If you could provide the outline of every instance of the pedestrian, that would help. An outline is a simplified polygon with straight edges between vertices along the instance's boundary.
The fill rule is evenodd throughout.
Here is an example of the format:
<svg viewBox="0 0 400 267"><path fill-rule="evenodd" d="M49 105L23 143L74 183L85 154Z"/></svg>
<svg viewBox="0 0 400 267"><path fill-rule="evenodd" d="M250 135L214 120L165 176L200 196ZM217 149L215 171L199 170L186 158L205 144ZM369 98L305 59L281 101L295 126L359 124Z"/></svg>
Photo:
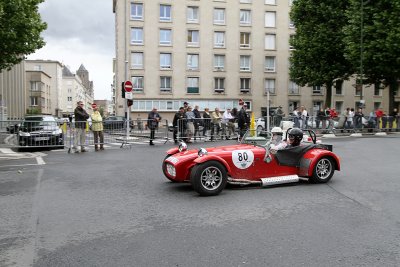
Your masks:
<svg viewBox="0 0 400 267"><path fill-rule="evenodd" d="M350 110L348 111L346 123L347 127L347 129L349 129L353 128L353 119L355 114L354 112L354 108L350 108Z"/></svg>
<svg viewBox="0 0 400 267"><path fill-rule="evenodd" d="M180 107L178 112L174 115L173 121L173 125L174 129L173 136L175 144L179 143L178 142L178 140L185 140L186 121L184 107Z"/></svg>
<svg viewBox="0 0 400 267"><path fill-rule="evenodd" d="M216 107L214 111L211 115L211 140L217 139L216 138L216 136L219 136L221 129L221 124L222 116L218 107ZM216 135L215 133L216 131Z"/></svg>
<svg viewBox="0 0 400 267"><path fill-rule="evenodd" d="M184 112L186 112L188 108L189 104L189 103L185 101L184 104L183 108L184 106Z"/></svg>
<svg viewBox="0 0 400 267"><path fill-rule="evenodd" d="M362 120L364 116L363 111L362 113L362 108L358 108L357 112L355 112L354 117L354 125L356 129L361 129L362 127Z"/></svg>
<svg viewBox="0 0 400 267"><path fill-rule="evenodd" d="M384 114L381 108L377 108L379 109L376 109L375 113L376 119L376 128L379 129L380 127L381 120ZM382 127L383 129L383 124Z"/></svg>
<svg viewBox="0 0 400 267"><path fill-rule="evenodd" d="M282 110L282 106L279 106L275 111L275 126L281 127L280 126L281 122L283 118L285 115L283 111Z"/></svg>
<svg viewBox="0 0 400 267"><path fill-rule="evenodd" d="M317 113L316 118L316 128L318 129L320 128L320 124L322 121L322 128L325 128L326 124L326 119L324 109L321 107Z"/></svg>
<svg viewBox="0 0 400 267"><path fill-rule="evenodd" d="M210 128L211 130L211 117L209 112L209 108L205 108L203 114L203 136L205 137L205 141L209 141L209 137L208 139Z"/></svg>
<svg viewBox="0 0 400 267"><path fill-rule="evenodd" d="M246 112L247 108L247 104L245 102L239 112L238 117L238 123L240 139L242 139L250 124L250 117L248 113Z"/></svg>
<svg viewBox="0 0 400 267"><path fill-rule="evenodd" d="M191 140L191 139L193 135L195 130L194 123L195 119L195 115L193 111L191 106L188 106L187 110L185 114L187 122L187 132L186 136L187 138L186 142L188 143L192 143Z"/></svg>
<svg viewBox="0 0 400 267"><path fill-rule="evenodd" d="M195 130L194 131L194 140L196 140L196 136L199 135L199 126L202 124L201 115L198 109L199 109L199 106L197 105L196 104L193 110L194 116L195 114L194 126Z"/></svg>
<svg viewBox="0 0 400 267"><path fill-rule="evenodd" d="M389 115L389 131L390 129L390 132L393 127L393 122L396 122L397 126L398 129L398 124L397 120L398 116L398 112L397 108L394 108L392 112Z"/></svg>
<svg viewBox="0 0 400 267"><path fill-rule="evenodd" d="M293 109L293 118L294 126L295 128L299 128L301 127L300 123L299 119L300 121L300 112L298 107L295 107L294 111Z"/></svg>
<svg viewBox="0 0 400 267"><path fill-rule="evenodd" d="M157 107L153 107L152 111L148 114L148 118L147 123L148 127L150 130L150 140L149 145L154 145L153 141L155 138L155 132L157 128L158 130L158 125L161 120L161 117L157 111Z"/></svg>
<svg viewBox="0 0 400 267"><path fill-rule="evenodd" d="M75 121L75 129L76 135L74 141L74 145L73 149L75 153L79 153L78 145L79 146L80 144L81 150L80 148L80 152L88 152L85 148L86 136L86 125L88 118L89 120L89 114L85 111L84 107L83 109L84 103L81 101L77 101L77 106L74 111Z"/></svg>
<svg viewBox="0 0 400 267"><path fill-rule="evenodd" d="M235 131L234 123L230 121L233 119L234 119L231 113L231 109L229 108L227 108L225 112L223 114L221 124L222 122L222 139L224 136L226 140L228 140L232 137L231 136Z"/></svg>
<svg viewBox="0 0 400 267"><path fill-rule="evenodd" d="M303 106L301 108L301 115L302 125L302 129L307 129L308 127L308 121L309 117L307 109Z"/></svg>
<svg viewBox="0 0 400 267"><path fill-rule="evenodd" d="M93 114L92 112L91 118L92 122L92 126L91 128L93 132L94 139L95 151L99 151L100 146L100 150L104 150L104 141L103 126L103 122L102 117L96 104L92 104Z"/></svg>

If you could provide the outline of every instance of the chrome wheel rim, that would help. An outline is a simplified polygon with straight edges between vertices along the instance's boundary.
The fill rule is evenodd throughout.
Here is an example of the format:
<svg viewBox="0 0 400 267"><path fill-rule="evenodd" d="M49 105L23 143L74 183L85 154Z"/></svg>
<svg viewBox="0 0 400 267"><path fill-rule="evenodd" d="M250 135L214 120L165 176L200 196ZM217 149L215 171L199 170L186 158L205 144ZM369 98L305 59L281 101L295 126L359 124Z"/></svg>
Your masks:
<svg viewBox="0 0 400 267"><path fill-rule="evenodd" d="M221 185L222 181L222 173L219 168L212 166L208 167L201 173L201 183L204 188L208 190L214 190L218 188Z"/></svg>
<svg viewBox="0 0 400 267"><path fill-rule="evenodd" d="M330 176L332 169L332 164L330 160L325 158L326 159L322 159L317 163L316 172L317 176L321 179L326 179Z"/></svg>

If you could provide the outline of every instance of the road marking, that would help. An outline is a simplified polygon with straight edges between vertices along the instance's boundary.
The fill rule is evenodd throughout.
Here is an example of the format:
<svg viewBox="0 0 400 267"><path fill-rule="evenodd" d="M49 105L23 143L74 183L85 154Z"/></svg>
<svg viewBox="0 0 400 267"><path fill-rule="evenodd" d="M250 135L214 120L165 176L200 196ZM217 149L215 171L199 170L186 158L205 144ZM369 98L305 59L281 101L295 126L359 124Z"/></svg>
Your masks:
<svg viewBox="0 0 400 267"><path fill-rule="evenodd" d="M46 164L43 159L42 157L36 157L37 164L40 165L45 165Z"/></svg>
<svg viewBox="0 0 400 267"><path fill-rule="evenodd" d="M6 154L15 154L17 153L9 148L0 148L0 152Z"/></svg>

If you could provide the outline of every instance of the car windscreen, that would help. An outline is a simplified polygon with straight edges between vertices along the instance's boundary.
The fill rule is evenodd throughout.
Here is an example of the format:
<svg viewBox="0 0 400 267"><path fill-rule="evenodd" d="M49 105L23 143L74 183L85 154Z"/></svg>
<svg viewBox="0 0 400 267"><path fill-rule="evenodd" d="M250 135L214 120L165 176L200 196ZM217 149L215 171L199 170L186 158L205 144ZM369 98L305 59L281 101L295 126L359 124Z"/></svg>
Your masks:
<svg viewBox="0 0 400 267"><path fill-rule="evenodd" d="M53 127L58 124L57 123L54 117L26 117L22 123L21 126L23 128L31 128L41 126L53 126Z"/></svg>

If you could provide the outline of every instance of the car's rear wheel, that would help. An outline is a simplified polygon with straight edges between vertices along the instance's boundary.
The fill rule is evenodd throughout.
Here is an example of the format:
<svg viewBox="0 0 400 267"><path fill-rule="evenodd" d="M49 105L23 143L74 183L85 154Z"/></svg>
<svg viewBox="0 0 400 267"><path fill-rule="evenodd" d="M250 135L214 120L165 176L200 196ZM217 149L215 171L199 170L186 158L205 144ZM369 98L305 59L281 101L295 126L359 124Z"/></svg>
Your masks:
<svg viewBox="0 0 400 267"><path fill-rule="evenodd" d="M191 172L191 176L190 180L193 188L196 192L203 196L211 196L218 195L225 187L227 183L227 173L225 167L220 163L216 161L207 161L194 167Z"/></svg>
<svg viewBox="0 0 400 267"><path fill-rule="evenodd" d="M318 160L314 167L312 177L310 177L310 181L314 183L325 183L329 181L333 175L334 173L334 165L333 160L327 157L323 157L319 159Z"/></svg>

